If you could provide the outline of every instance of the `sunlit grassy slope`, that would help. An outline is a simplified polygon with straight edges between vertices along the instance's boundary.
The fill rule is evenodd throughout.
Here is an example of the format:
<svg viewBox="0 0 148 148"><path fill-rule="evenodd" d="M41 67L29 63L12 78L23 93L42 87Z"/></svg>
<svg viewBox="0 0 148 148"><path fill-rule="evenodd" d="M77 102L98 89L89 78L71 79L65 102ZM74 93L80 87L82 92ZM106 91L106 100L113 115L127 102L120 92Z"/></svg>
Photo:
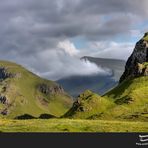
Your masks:
<svg viewBox="0 0 148 148"><path fill-rule="evenodd" d="M45 94L39 91L38 86L38 85L42 84L46 84L49 87L53 87L53 88L58 85L55 82L44 79L41 78L27 70L21 66L11 62L4 61L0 61L0 67L4 67L8 70L6 71L14 74L18 75L17 76L13 78L8 78L0 82L0 95L2 96L6 96L9 102L9 107L8 105L4 105L0 102L0 110L7 108L8 108L8 115L1 117L8 118L14 118L17 116L23 115L24 114L28 114L37 117L44 113L49 114L51 114L55 116L60 116L66 112L71 106L72 102L70 97L65 93L57 93L53 95L47 94Z"/></svg>
<svg viewBox="0 0 148 148"><path fill-rule="evenodd" d="M144 77L139 77L129 80L127 80L120 84L120 85L109 92L104 96L105 98L110 99L113 101L114 101L114 107L109 110L108 111L110 115L115 117L118 118L124 119L139 120L144 120L148 121L148 77L146 76L142 76Z"/></svg>
<svg viewBox="0 0 148 148"><path fill-rule="evenodd" d="M37 119L31 120L12 120L6 119L8 120L0 120L0 132L148 132L148 126L147 122L134 122L118 121L114 121L96 120L82 120L76 119L78 120L68 119L55 119L41 120Z"/></svg>
<svg viewBox="0 0 148 148"><path fill-rule="evenodd" d="M78 106L74 105L65 115L65 117L70 118L92 119L115 120L122 120L143 121L148 121L148 79L147 75L142 77L138 77L133 79L127 80L118 85L118 86L107 93L103 96L102 97L89 91L85 92L81 95L79 96L78 101Z"/></svg>
<svg viewBox="0 0 148 148"><path fill-rule="evenodd" d="M111 105L112 104L113 104L110 100L106 99L105 99L97 94L94 93L88 90L85 91L85 92L81 94L78 98L78 101L74 103L73 107L64 115L64 117L71 118L89 119L92 119L96 117L94 116L98 116L107 110Z"/></svg>

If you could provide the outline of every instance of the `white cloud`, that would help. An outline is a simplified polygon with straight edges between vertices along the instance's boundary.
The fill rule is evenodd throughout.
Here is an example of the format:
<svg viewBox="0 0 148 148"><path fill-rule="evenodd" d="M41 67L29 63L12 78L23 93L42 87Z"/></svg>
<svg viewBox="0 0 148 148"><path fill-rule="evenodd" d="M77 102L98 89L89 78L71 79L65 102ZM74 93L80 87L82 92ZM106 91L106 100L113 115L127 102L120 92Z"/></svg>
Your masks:
<svg viewBox="0 0 148 148"><path fill-rule="evenodd" d="M77 55L79 52L79 50L75 48L74 44L72 43L68 40L64 40L64 41L59 42L57 47L61 49L62 49L71 56Z"/></svg>
<svg viewBox="0 0 148 148"><path fill-rule="evenodd" d="M110 75L111 73L111 71L110 70L105 68L99 67L95 64L88 61L80 60L79 56L78 58L77 56L80 51L74 46L74 44L67 40L59 43L58 42L57 48L51 49L47 49L39 52L33 55L34 56L28 55L27 59L26 61L26 57L17 57L16 60L17 61L22 64L33 72L39 75L40 76L47 78L51 80L57 80L66 77L79 75L83 76L100 74L101 75ZM24 62L25 64L25 65L23 64Z"/></svg>
<svg viewBox="0 0 148 148"><path fill-rule="evenodd" d="M49 71L43 72L39 74L42 76L53 80L57 80L61 78L72 76L81 76L94 75L98 74L103 75L109 75L111 74L109 69L104 69L88 61L81 61L80 59L74 58L64 57L65 56L59 58L63 58L59 60L61 61L56 61L61 63L59 64L61 65L55 65L57 64L53 63L55 67L54 69L52 66L52 70L50 70L50 66L48 67L49 69ZM60 59L55 59L58 60Z"/></svg>
<svg viewBox="0 0 148 148"><path fill-rule="evenodd" d="M57 48L52 50L50 49L45 50L37 54L37 61L31 66L35 68L34 71L40 75L40 76L48 78L53 80L57 80L61 78L67 77L75 75L83 75L81 76L88 75L93 75L97 74L104 75L110 75L111 73L110 69L105 69L101 67L99 67L95 64L88 61L84 61L79 59L80 56L91 56L103 58L126 59L130 56L131 52L133 51L134 45L133 43L119 43L111 41L111 42L102 41L100 42L91 42L90 47L92 49L86 49L80 50L75 47L74 44L67 39L68 40L61 41L57 44ZM40 66L38 65L44 65L44 67ZM39 64L36 63L39 62Z"/></svg>

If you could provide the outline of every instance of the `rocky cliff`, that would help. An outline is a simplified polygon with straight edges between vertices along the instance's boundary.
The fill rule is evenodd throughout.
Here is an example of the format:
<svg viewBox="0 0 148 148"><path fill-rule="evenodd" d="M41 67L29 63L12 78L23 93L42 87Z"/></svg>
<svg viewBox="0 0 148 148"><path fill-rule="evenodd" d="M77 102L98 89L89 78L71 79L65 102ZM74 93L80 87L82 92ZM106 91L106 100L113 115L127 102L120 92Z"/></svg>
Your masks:
<svg viewBox="0 0 148 148"><path fill-rule="evenodd" d="M65 93L64 90L60 85L56 84L55 86L51 86L44 83L38 85L38 90L44 94L46 95L50 95L51 93L51 95L58 94L64 94Z"/></svg>
<svg viewBox="0 0 148 148"><path fill-rule="evenodd" d="M143 38L139 40L136 44L136 45L132 54L127 61L125 68L125 70L123 74L120 79L120 83L126 79L143 75L148 76L148 31L143 37Z"/></svg>

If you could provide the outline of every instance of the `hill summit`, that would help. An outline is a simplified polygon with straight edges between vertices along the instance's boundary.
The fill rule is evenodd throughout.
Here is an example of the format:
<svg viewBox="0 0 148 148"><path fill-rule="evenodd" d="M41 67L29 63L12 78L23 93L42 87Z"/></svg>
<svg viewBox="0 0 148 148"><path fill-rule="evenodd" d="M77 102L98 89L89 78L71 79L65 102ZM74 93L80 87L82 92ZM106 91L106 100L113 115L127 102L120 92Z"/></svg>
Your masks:
<svg viewBox="0 0 148 148"><path fill-rule="evenodd" d="M71 106L72 102L70 97L63 89L60 85L52 81L47 80L40 77L34 74L23 67L14 63L6 61L0 61L0 116L4 118L22 118L41 117L62 116Z"/></svg>

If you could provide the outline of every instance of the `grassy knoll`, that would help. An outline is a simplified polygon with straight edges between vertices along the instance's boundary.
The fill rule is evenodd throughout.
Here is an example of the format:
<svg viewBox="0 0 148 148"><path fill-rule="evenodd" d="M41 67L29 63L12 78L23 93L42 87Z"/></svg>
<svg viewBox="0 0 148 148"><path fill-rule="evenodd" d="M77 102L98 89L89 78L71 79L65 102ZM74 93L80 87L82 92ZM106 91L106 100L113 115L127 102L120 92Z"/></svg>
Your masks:
<svg viewBox="0 0 148 148"><path fill-rule="evenodd" d="M73 106L65 115L65 117L71 118L82 119L92 119L113 120L121 120L142 121L148 121L148 77L146 76L142 76L133 79L127 80L123 82L103 96L102 97L90 91L86 91L78 97L78 100Z"/></svg>

